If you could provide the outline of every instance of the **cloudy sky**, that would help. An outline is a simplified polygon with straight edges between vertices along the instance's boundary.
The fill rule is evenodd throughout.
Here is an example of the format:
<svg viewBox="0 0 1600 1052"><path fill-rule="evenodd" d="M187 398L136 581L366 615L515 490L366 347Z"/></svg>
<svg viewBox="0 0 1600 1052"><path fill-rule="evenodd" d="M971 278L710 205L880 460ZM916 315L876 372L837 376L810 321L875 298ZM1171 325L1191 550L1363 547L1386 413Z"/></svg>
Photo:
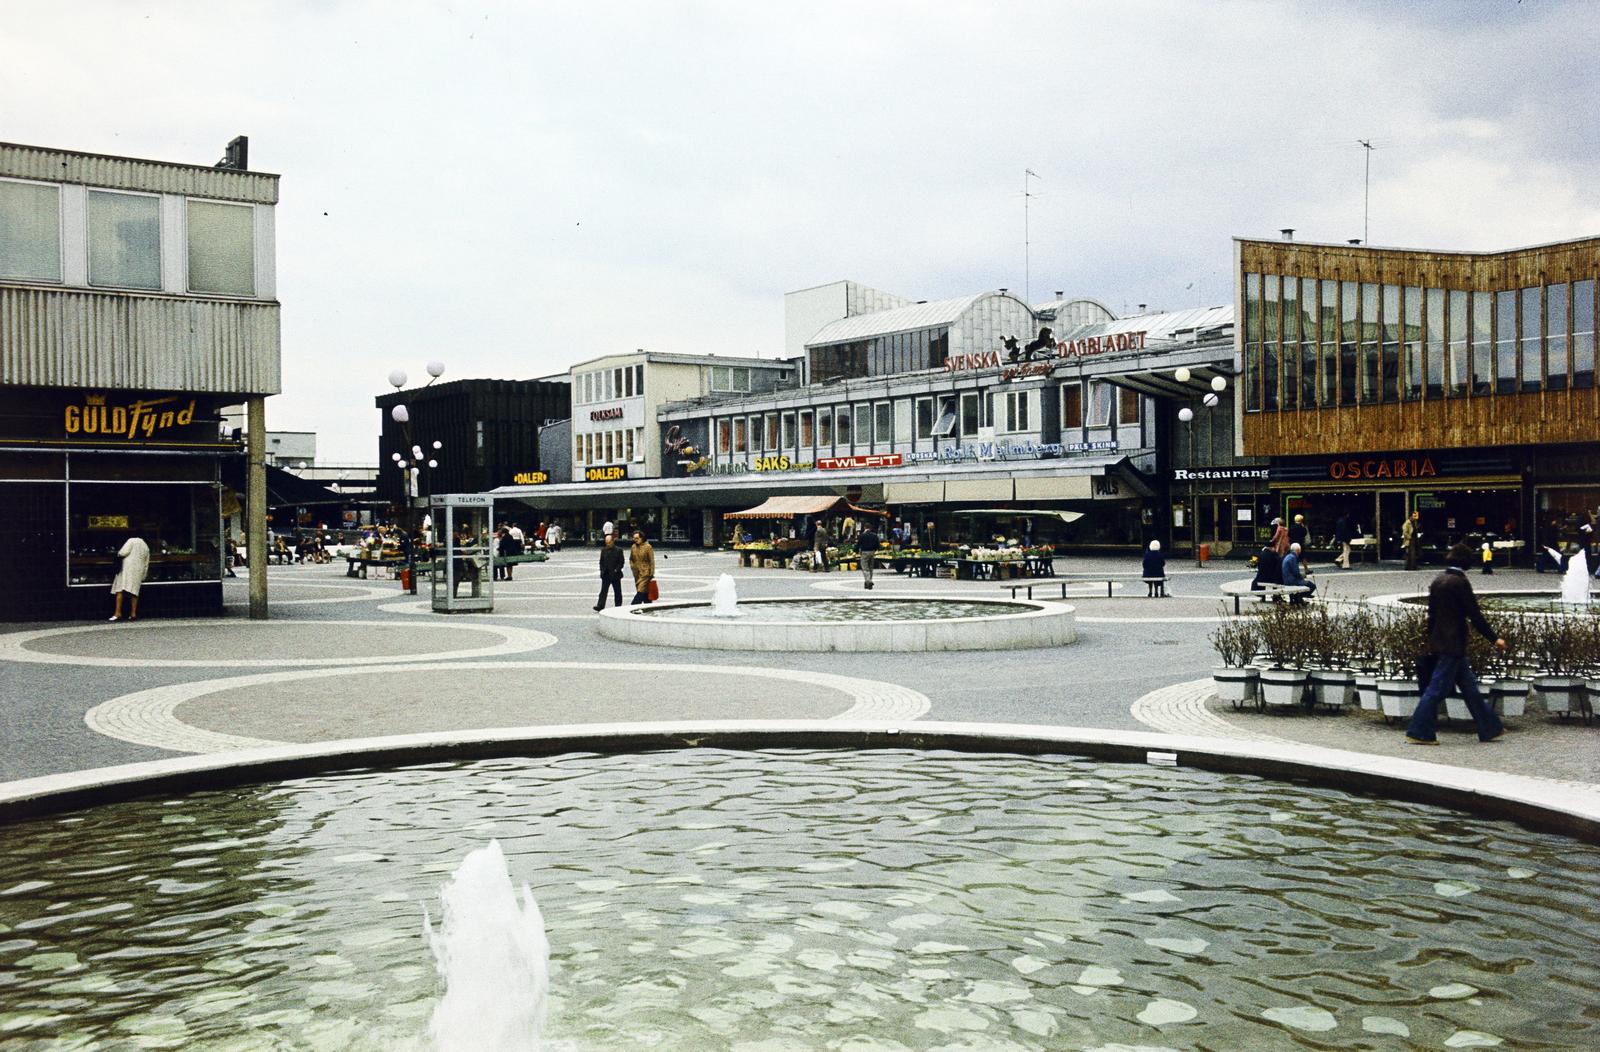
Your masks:
<svg viewBox="0 0 1600 1052"><path fill-rule="evenodd" d="M1115 309L1226 303L1232 236L1271 236L1291 225L1303 240L1361 237L1364 152L1355 140L1371 139L1371 242L1384 245L1494 249L1600 233L1600 123L1593 120L1600 5L1584 0L1215 2L1148 0L1066 3L406 3L389 0L255 3L2 2L0 139L209 165L236 133L250 135L252 168L283 175L277 220L285 393L269 401L269 427L319 431L322 462L375 461L378 418L371 401L395 366L419 377L431 357L447 362L447 378L539 376L618 349L779 355L783 351L782 293L846 277L913 298L943 298L997 287L1098 297ZM1039 173L1031 203L1031 277L1023 273L1023 169Z"/></svg>

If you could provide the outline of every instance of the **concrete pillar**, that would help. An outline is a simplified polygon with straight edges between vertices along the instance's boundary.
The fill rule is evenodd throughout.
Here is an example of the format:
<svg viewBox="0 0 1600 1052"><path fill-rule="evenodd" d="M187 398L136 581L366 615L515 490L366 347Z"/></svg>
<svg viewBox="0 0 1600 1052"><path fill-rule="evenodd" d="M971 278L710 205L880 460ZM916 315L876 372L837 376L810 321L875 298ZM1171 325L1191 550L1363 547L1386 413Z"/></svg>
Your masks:
<svg viewBox="0 0 1600 1052"><path fill-rule="evenodd" d="M249 583L249 617L255 621L268 618L267 567L268 563L267 520L268 514L265 463L266 430L263 396L248 399L247 442L248 461L247 474L247 540Z"/></svg>

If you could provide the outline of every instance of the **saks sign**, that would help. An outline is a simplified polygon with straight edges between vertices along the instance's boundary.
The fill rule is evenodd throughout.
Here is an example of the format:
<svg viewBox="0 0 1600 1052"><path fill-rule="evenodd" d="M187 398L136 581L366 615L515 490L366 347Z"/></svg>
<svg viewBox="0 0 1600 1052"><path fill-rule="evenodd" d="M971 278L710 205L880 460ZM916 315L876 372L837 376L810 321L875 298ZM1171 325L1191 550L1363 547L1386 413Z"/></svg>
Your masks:
<svg viewBox="0 0 1600 1052"><path fill-rule="evenodd" d="M192 398L183 403L178 396L136 400L125 405L108 405L104 395L87 395L83 406L70 404L64 407L64 429L68 435L98 435L132 440L154 437L156 433L189 426L195 417L196 400Z"/></svg>

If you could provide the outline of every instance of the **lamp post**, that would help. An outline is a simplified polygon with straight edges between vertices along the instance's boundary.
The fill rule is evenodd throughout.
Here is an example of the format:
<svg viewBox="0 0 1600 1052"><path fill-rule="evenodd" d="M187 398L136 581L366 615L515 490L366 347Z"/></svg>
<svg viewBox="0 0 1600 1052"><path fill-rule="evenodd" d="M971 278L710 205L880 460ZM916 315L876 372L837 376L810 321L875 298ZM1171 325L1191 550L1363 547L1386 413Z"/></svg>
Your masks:
<svg viewBox="0 0 1600 1052"><path fill-rule="evenodd" d="M414 595L418 592L415 568L415 514L419 480L423 478L422 469L424 462L429 469L437 469L438 461L432 454L442 449L442 442L436 440L431 443L431 449L426 457L422 446L413 441L408 405L399 403L391 407L390 414L392 420L400 426L411 455L409 460L399 452L391 453L391 459L402 472L402 488L406 501L406 538L408 593ZM431 379L423 387L429 386L443 375L446 366L441 361L431 360L425 367ZM389 383L398 391L404 388L408 378L404 369L393 369L388 376Z"/></svg>
<svg viewBox="0 0 1600 1052"><path fill-rule="evenodd" d="M1192 551L1198 567L1203 567L1199 537L1198 492L1196 475L1197 463L1196 439L1193 423L1196 414L1192 406L1184 406L1178 410L1178 419L1185 424L1189 435L1190 454L1189 503ZM1208 410L1219 406L1221 393L1226 390L1227 380L1220 375L1212 378L1209 392L1205 393L1201 401L1202 408ZM1174 371L1174 380L1181 384L1188 384L1192 378L1192 372L1186 367L1180 367Z"/></svg>

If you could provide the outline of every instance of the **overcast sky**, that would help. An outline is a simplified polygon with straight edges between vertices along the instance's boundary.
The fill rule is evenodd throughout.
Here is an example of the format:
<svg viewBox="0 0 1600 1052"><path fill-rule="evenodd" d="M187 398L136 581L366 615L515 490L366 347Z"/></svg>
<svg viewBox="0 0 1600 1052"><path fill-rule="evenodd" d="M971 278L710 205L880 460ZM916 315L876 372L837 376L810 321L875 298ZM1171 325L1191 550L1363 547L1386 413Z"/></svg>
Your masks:
<svg viewBox="0 0 1600 1052"><path fill-rule="evenodd" d="M267 402L270 428L319 431L319 461L373 462L386 373L443 359L448 378L543 376L595 355L633 349L773 355L783 352L783 292L846 278L923 300L1028 284L1037 303L1059 288L1124 309L1227 303L1232 236L1271 236L1290 225L1307 241L1362 236L1363 139L1371 139L1371 242L1414 247L1497 249L1600 233L1599 4L1586 0L1410 2L758 3L422 3L376 2L39 3L2 0L0 140L209 165L236 133L250 136L252 168L283 175L277 221L285 393ZM1031 278L1024 278L1023 169L1039 173L1031 203Z"/></svg>

